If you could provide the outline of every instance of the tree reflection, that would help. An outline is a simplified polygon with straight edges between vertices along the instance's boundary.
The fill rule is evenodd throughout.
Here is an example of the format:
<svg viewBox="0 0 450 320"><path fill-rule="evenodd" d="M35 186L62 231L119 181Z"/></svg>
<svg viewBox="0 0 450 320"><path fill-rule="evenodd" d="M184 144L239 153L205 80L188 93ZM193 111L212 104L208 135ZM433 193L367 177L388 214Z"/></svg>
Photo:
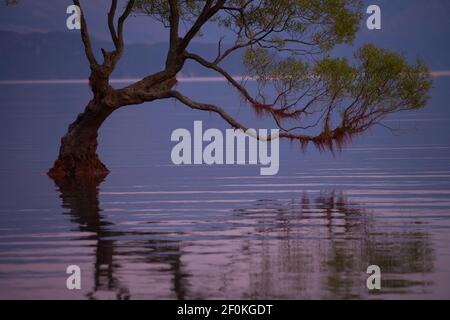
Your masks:
<svg viewBox="0 0 450 320"><path fill-rule="evenodd" d="M84 235L78 240L95 240L95 259L93 264L94 282L87 298L101 298L104 292L113 293L116 299L133 298L137 286L145 292L144 297L156 297L184 299L197 297L270 298L364 298L373 294L366 289L366 268L374 263L382 268L382 289L380 294L408 294L427 289L431 284L425 275L433 271L435 258L430 236L420 228L402 226L391 225L384 219L377 219L379 212L367 209L367 205L350 201L343 193L303 194L300 198L289 200L258 200L247 206L241 204L226 215L224 223L211 225L211 230L243 236L232 243L218 237L219 243L224 243L218 253L208 250L208 255L197 255L205 248L216 248L213 238L194 237L199 232L195 223L189 224L189 229L179 229L175 219L188 219L172 214L173 225L158 221L158 215L135 223L151 226L147 228L132 228L117 223L101 209L99 202L99 180L90 184L66 181L57 183L64 208L68 210L71 220ZM136 283L136 271L129 266L143 266L144 270L139 270L142 282ZM202 233L207 234L208 224L201 226ZM153 285L147 285L146 279L153 279ZM178 240L173 239L172 234L179 234ZM195 221L203 221L200 217L194 216Z"/></svg>
<svg viewBox="0 0 450 320"><path fill-rule="evenodd" d="M76 224L79 231L90 234L78 240L96 240L94 268L94 282L91 290L86 296L91 299L95 299L100 292L114 293L116 299L129 299L132 295L128 283L120 277L121 270L127 262L133 263L164 264L169 266L168 270L172 275L172 289L177 299L184 299L186 295L186 280L188 276L182 270L180 245L178 241L150 240L145 240L145 237L155 235L150 232L134 232L118 230L113 224L105 219L99 204L99 187L103 179L92 180L80 182L69 179L55 181L60 193L63 208L68 210L72 222ZM139 241L122 241L121 237L139 238Z"/></svg>
<svg viewBox="0 0 450 320"><path fill-rule="evenodd" d="M374 263L382 268L382 291L373 293L389 294L399 294L412 293L416 290L424 290L432 283L424 279L423 275L433 270L434 254L430 237L427 233L409 228L394 228L388 233L386 226L380 227L371 211L364 209L362 204L351 202L342 194L333 193L310 196L305 193L300 199L287 203L279 201L261 201L256 206L236 211L241 216L249 217L255 216L259 225L266 225L268 219L275 219L277 224L276 229L260 227L258 231L263 235L262 249L260 255L253 258L255 262L250 277L249 295L253 298L308 298L320 296L324 298L363 298L372 293L366 287L366 268ZM262 211L266 213L268 217L261 216Z"/></svg>

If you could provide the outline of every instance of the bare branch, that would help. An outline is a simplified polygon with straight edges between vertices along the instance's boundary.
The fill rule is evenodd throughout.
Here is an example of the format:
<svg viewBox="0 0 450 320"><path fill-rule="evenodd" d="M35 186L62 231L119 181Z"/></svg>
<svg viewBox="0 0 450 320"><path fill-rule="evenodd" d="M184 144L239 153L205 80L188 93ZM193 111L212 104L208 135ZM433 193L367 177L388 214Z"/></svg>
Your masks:
<svg viewBox="0 0 450 320"><path fill-rule="evenodd" d="M119 41L117 35L114 24L114 19L117 6L117 0L112 0L110 9L108 13L108 25L110 33L116 49L118 49L119 45Z"/></svg>
<svg viewBox="0 0 450 320"><path fill-rule="evenodd" d="M242 125L231 116L227 114L225 110L221 108L211 104L207 104L194 101L183 95L179 91L172 90L167 93L167 98L171 97L175 98L184 104L191 108L204 111L208 111L216 113L224 119L228 123L233 127L239 129L247 130L247 128Z"/></svg>
<svg viewBox="0 0 450 320"><path fill-rule="evenodd" d="M248 128L240 123L227 113L224 109L212 104L203 103L192 100L182 94L178 91L174 90L170 90L161 98L174 98L191 108L197 110L213 112L217 114L235 129L240 129L245 132ZM286 132L281 132L275 136L269 135L266 137L260 137L258 136L254 138L260 139L265 141L269 141L273 139L281 138L285 138L293 140L299 140L302 145L311 142L318 143L323 138L320 136L312 136L297 134Z"/></svg>
<svg viewBox="0 0 450 320"><path fill-rule="evenodd" d="M166 64L166 68L170 68L171 66L175 65L175 61L177 57L177 48L179 40L179 30L180 14L178 6L178 0L169 0L170 13L169 18L170 29L169 50L167 54Z"/></svg>
<svg viewBox="0 0 450 320"><path fill-rule="evenodd" d="M256 103L256 102L252 97L248 91L242 86L228 73L222 68L220 67L215 63L213 63L209 62L200 56L195 54L189 53L188 53L184 55L188 59L194 60L195 61L199 63L205 67L213 70L217 72L226 78L247 100L252 103Z"/></svg>
<svg viewBox="0 0 450 320"><path fill-rule="evenodd" d="M123 28L125 20L126 20L132 11L133 8L135 3L135 0L129 0L125 9L122 15L119 17L118 22L118 27L117 25L118 33L119 47L118 51L122 52L123 48L123 42L124 44L123 37Z"/></svg>
<svg viewBox="0 0 450 320"><path fill-rule="evenodd" d="M178 47L178 52L182 52L186 49L190 42L198 33L203 25L217 13L221 9L225 2L225 0L218 0L216 4L213 7L213 0L207 0L205 5L202 11L190 29L183 38L180 43Z"/></svg>
<svg viewBox="0 0 450 320"><path fill-rule="evenodd" d="M93 53L93 51L87 25L84 14L83 10L79 1L80 0L73 0L73 3L80 8L80 12L81 14L80 18L81 34L83 44L85 49L85 53L88 60L92 69L98 67L98 63Z"/></svg>
<svg viewBox="0 0 450 320"><path fill-rule="evenodd" d="M170 22L170 46L171 48L175 46L176 45L178 41L178 37L179 25L180 15L178 7L178 1L176 0L169 0L170 14L169 20Z"/></svg>

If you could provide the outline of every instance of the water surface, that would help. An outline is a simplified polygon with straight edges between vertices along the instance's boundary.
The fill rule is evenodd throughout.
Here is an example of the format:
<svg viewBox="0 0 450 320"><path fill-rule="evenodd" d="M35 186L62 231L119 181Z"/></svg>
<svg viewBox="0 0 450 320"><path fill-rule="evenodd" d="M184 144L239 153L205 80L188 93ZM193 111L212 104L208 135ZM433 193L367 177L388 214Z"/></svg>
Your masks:
<svg viewBox="0 0 450 320"><path fill-rule="evenodd" d="M227 128L215 115L192 111L173 101L163 101L120 110L107 121L101 132L99 153L112 172L103 182L86 186L56 184L44 174L56 156L59 140L69 124L90 98L86 84L21 84L0 86L0 149L2 153L0 171L0 298L153 299L165 298L174 299L249 298L253 299L350 298L450 298L450 113L448 107L450 78L438 78L428 108L414 113L406 113L389 118L387 123L400 129L396 136L382 128L376 128L334 156L309 149L303 154L298 146L282 143L280 153L280 172L277 176L261 177L257 166L173 166L170 159L170 133L177 128L192 128L194 120L202 120L205 127ZM197 99L222 105L232 114L254 126L257 122L227 86L220 82L179 83L179 89ZM374 263L382 268L382 289L374 294L366 288L366 267ZM66 266L77 264L82 268L82 291L66 290Z"/></svg>

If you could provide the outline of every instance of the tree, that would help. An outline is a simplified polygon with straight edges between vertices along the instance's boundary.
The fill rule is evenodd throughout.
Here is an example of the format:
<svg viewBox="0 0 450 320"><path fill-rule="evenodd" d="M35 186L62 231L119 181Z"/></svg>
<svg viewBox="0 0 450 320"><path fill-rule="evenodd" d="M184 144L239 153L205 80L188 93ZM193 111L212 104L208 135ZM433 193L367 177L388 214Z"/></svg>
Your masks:
<svg viewBox="0 0 450 320"><path fill-rule="evenodd" d="M260 115L271 117L280 130L279 137L298 141L304 148L309 142L321 149L339 148L354 136L365 131L392 113L420 108L426 105L431 82L427 67L421 61L409 65L403 56L368 44L359 49L352 59L331 57L331 51L337 44L351 44L357 32L363 11L360 0L170 0L128 0L117 19L118 1L112 0L108 15L108 25L114 48L111 52L102 49L102 62L98 61L93 51L87 23L79 0L73 0L81 10L81 37L90 67L89 85L94 95L84 110L69 127L62 139L58 157L48 174L57 179L68 177L84 178L104 176L109 172L96 153L98 130L107 117L119 108L161 99L175 99L190 108L215 113L235 129L247 129L220 106L193 100L174 88L177 75L188 60L192 60L224 77L242 96L247 105ZM110 77L125 50L124 27L126 21L133 13L150 15L169 29L169 45L164 69L125 87L116 89L109 84ZM189 45L207 23L214 23L234 37L231 45L225 46L219 39L216 58L211 61L189 51ZM237 81L222 67L223 61L233 54L242 54L247 76L257 81L258 91L252 93L244 82Z"/></svg>

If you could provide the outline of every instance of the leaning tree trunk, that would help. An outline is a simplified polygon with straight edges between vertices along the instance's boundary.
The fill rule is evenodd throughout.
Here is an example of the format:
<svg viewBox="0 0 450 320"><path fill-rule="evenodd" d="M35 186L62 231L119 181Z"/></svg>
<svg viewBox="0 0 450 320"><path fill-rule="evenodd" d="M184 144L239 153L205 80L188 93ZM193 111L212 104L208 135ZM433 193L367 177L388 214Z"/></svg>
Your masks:
<svg viewBox="0 0 450 320"><path fill-rule="evenodd" d="M127 105L133 105L151 101L165 97L167 92L175 85L177 81L175 76L176 72L174 72L168 76L157 74L152 77L148 77L141 81L131 86L118 90L113 90L109 85L107 75L102 74L98 75L94 74L90 79L91 88L94 93L94 97L88 104L85 109L69 127L67 132L62 138L58 157L53 166L47 174L54 179L61 181L69 179L74 179L84 183L106 177L109 171L106 167L100 160L97 154L97 144L98 131L104 121L114 110Z"/></svg>
<svg viewBox="0 0 450 320"><path fill-rule="evenodd" d="M85 109L69 127L67 132L62 138L58 157L53 166L48 172L48 175L53 178L59 180L67 178L86 179L105 177L109 172L105 165L100 160L97 154L97 144L98 130L106 118L111 114L114 109L93 99L89 103Z"/></svg>

